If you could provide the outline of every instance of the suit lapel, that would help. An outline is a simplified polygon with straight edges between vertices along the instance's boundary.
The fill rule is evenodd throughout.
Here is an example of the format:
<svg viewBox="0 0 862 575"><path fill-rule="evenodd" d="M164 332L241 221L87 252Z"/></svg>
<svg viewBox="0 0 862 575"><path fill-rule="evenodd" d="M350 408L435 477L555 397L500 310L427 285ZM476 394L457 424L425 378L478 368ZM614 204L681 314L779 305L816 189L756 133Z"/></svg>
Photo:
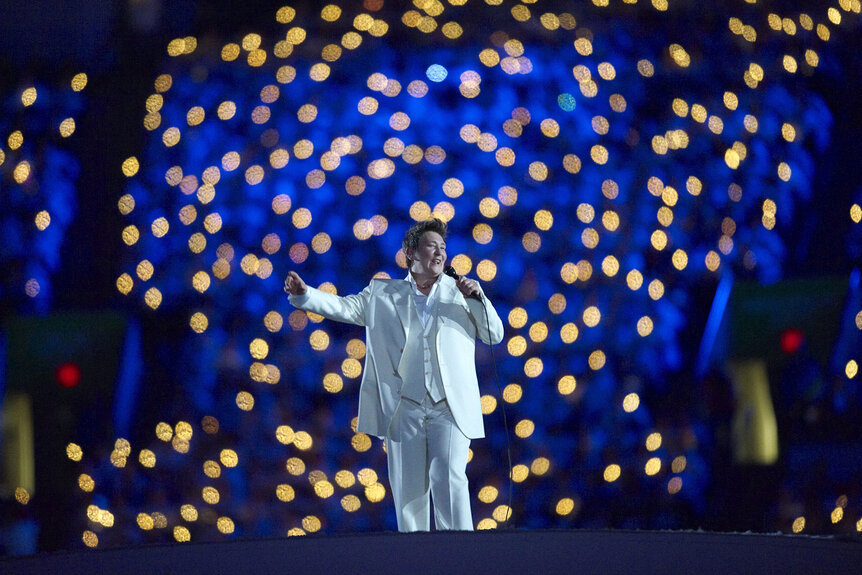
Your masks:
<svg viewBox="0 0 862 575"><path fill-rule="evenodd" d="M410 283L407 281L394 281L389 284L390 288L387 290L391 299L397 315L402 325L406 339L410 322L410 315L412 302L410 292Z"/></svg>
<svg viewBox="0 0 862 575"><path fill-rule="evenodd" d="M438 289L440 292L438 296L438 304L443 303L451 303L455 301L456 295L459 292L454 280L448 276L444 276L441 280ZM435 309L439 310L441 306L437 305Z"/></svg>
<svg viewBox="0 0 862 575"><path fill-rule="evenodd" d="M457 296L460 293L454 280L448 276L443 276L438 287L439 292L438 299L434 312L434 338L438 348L439 354L439 346L440 330L446 320L446 314L439 313L449 306L455 304Z"/></svg>
<svg viewBox="0 0 862 575"><path fill-rule="evenodd" d="M419 330L423 329L412 300L411 286L410 281L390 281L386 290L392 302L402 326L406 339L412 324L418 321ZM437 302L433 314L434 329L439 331L439 312L444 304L453 304L459 292L454 280L447 276L443 276L438 286Z"/></svg>

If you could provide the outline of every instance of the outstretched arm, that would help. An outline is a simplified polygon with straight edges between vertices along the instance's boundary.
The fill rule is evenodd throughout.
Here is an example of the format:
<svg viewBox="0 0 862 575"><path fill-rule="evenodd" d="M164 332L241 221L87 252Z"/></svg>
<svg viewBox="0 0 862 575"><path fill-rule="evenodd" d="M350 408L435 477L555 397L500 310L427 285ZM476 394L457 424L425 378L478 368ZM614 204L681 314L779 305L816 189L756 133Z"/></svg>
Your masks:
<svg viewBox="0 0 862 575"><path fill-rule="evenodd" d="M289 294L289 300L291 304L300 309L318 314L332 320L359 325L365 325L365 311L371 291L370 285L359 294L342 297L309 287L296 272L290 271L285 280L284 290Z"/></svg>

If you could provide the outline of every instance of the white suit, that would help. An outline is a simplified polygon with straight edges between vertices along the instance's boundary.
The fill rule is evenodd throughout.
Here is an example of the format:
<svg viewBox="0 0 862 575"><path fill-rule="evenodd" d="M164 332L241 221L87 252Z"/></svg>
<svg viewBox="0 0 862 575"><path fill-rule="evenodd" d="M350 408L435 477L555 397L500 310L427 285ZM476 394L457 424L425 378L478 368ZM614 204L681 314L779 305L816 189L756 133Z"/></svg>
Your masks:
<svg viewBox="0 0 862 575"><path fill-rule="evenodd" d="M429 397L420 405L400 396L406 374L415 372L414 366L404 363L408 356L415 359L415 354L404 354L410 337L420 337L427 331L420 321L411 297L411 283L403 279L375 279L359 294L340 297L309 287L305 296L290 296L290 302L297 307L320 314L329 319L366 326L366 358L360 390L357 430L386 439L390 462L390 480L401 530L427 529L423 514L427 515L427 496L430 464L431 488L435 503L435 518L438 528L467 529L464 519L449 522L439 504L446 506L447 488L434 489L435 471L433 462L416 471L416 453L399 453L393 458L393 447L421 448L411 435L419 420L400 421L421 407L428 413L422 419L435 414L454 423L454 428L446 433L465 438L463 466L466 467L466 450L470 439L485 437L475 365L475 339L496 344L503 339L503 324L490 302L464 298L451 277L440 276L431 337L435 345L436 368L447 401L432 405ZM404 461L409 478L393 468L393 459ZM456 469L463 476L457 499L462 500L466 493L466 475ZM425 493L424 502L413 501L413 493ZM421 474L422 485L414 485ZM458 503L449 502L449 508Z"/></svg>

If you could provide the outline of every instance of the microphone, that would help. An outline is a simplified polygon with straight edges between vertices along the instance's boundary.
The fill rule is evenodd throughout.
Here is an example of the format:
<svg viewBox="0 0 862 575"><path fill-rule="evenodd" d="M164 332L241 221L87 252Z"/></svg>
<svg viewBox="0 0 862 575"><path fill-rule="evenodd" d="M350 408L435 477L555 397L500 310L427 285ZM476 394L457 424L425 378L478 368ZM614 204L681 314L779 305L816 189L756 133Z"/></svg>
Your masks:
<svg viewBox="0 0 862 575"><path fill-rule="evenodd" d="M461 276L456 272L454 268L451 265L444 268L444 274L452 278L457 281L461 280ZM480 292L475 291L468 296L481 302L482 298Z"/></svg>

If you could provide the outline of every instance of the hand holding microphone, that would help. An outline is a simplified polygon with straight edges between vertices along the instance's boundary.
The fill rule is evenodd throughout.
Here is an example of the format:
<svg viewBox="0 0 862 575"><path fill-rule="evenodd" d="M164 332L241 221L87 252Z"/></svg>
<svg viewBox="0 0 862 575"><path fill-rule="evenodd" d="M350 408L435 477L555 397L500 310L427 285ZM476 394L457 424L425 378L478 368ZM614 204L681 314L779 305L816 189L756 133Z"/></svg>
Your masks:
<svg viewBox="0 0 862 575"><path fill-rule="evenodd" d="M476 299L482 302L482 293L478 282L459 275L452 266L446 266L444 269L444 273L456 280L456 285L464 296Z"/></svg>

